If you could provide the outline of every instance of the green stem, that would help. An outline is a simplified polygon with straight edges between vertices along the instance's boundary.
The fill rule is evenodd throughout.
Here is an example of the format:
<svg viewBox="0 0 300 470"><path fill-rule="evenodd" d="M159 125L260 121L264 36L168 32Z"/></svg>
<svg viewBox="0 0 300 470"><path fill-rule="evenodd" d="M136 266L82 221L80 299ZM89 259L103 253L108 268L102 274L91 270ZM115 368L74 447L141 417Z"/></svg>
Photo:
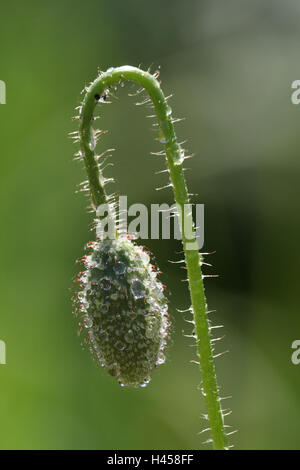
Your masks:
<svg viewBox="0 0 300 470"><path fill-rule="evenodd" d="M189 207L190 202L182 167L182 150L177 141L172 120L171 110L156 78L149 73L137 68L129 66L122 67L112 68L101 74L87 89L80 115L80 125L79 134L82 153L87 170L92 201L96 209L100 204L108 202L103 186L101 173L95 157L93 146L93 133L92 124L94 111L98 98L105 95L105 90L111 86L126 80L135 82L146 90L154 106L162 136L160 140L164 144L171 181L178 210L188 276L189 287L194 318L197 347L202 378L202 384L207 408L207 412L211 430L213 445L215 449L226 449L227 445L216 375L210 337L210 328L207 313L207 309L200 260L191 210L186 211L184 207Z"/></svg>

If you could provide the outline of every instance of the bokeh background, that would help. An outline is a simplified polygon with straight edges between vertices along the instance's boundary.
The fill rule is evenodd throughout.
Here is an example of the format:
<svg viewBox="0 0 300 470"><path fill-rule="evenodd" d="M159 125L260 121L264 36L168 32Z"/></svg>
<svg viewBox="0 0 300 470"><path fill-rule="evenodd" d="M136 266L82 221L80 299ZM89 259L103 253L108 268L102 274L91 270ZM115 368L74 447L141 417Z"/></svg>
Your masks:
<svg viewBox="0 0 300 470"><path fill-rule="evenodd" d="M224 396L233 396L225 405L234 411L226 421L239 431L230 439L236 449L279 449L300 448L300 367L291 363L291 342L300 338L299 296L299 248L300 108L291 103L291 82L300 78L300 4L295 0L239 0L141 1L75 0L55 2L18 1L2 3L0 38L1 57L0 78L7 84L7 104L0 106L1 190L1 295L0 338L7 344L7 365L0 365L0 448L10 449L204 449L205 436L196 434L206 425L199 419L205 408L199 389L200 376L196 366L189 363L196 352L182 332L191 332L176 308L183 309L189 305L186 284L181 282L185 274L179 267L168 262L181 247L176 241L148 241L170 291L170 309L174 322L173 341L166 364L157 370L149 386L140 390L121 389L114 380L96 367L87 353L81 349L70 301L71 280L78 269L74 260L83 255L83 245L94 237L85 198L75 193L76 187L86 177L82 166L71 159L75 148L66 134L77 128L71 117L80 100L80 89L96 76L97 70L124 64L160 67L164 93L174 95L170 103L176 116L187 118L176 127L179 140L188 140L186 147L196 157L188 162L187 177L190 191L199 195L194 201L205 204L205 251L217 251L209 258L214 267L205 273L219 273L219 279L208 279L206 285L209 307L217 310L213 322L224 325L225 338L218 346L218 352L229 349L229 353L217 360L218 379ZM154 173L163 167L163 162L149 154L160 149L151 131L146 108L133 106L134 100L126 95L134 90L128 86L118 92L113 104L103 107L103 117L99 124L110 131L99 144L104 149L114 146L114 168L106 171L118 181L111 189L127 195L129 203L173 203L171 192L155 192L166 180Z"/></svg>

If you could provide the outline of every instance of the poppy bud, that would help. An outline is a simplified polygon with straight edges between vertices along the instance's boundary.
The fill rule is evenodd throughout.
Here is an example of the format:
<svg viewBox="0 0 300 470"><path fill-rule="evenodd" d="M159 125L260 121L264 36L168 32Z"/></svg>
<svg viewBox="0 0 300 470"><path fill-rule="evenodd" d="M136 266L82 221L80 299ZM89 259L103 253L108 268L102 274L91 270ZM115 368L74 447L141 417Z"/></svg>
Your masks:
<svg viewBox="0 0 300 470"><path fill-rule="evenodd" d="M88 245L88 253L85 257L85 271L80 275L79 282L80 287L79 291L75 296L75 310L80 322L80 331L84 331L84 340L96 360L101 366L106 368L111 375L116 377L121 385L140 386L146 386L149 381L152 370L158 365L164 362L165 358L164 353L169 331L168 307L161 282L157 278L157 272L155 268L150 262L150 257L144 249L125 237L120 237L116 239L93 242Z"/></svg>

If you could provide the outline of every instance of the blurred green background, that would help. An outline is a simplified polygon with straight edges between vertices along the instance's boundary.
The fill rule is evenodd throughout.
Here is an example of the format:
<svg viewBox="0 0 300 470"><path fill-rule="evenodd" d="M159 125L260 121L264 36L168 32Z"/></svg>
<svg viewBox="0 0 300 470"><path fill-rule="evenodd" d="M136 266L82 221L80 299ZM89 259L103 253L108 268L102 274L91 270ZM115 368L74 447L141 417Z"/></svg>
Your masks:
<svg viewBox="0 0 300 470"><path fill-rule="evenodd" d="M187 119L176 127L179 140L188 139L186 147L197 156L187 162L191 170L187 175L190 192L200 194L194 201L205 204L205 251L217 251L209 258L215 268L206 271L220 274L219 279L208 279L206 285L209 307L218 309L213 322L224 325L225 338L218 346L217 352L229 349L230 353L217 360L218 379L224 396L233 395L226 405L234 411L226 421L239 431L230 439L237 449L300 448L300 367L291 363L291 342L300 337L299 296L299 243L300 107L291 104L291 82L300 78L300 4L295 0L245 0L133 1L74 0L57 2L7 2L1 5L1 57L0 78L7 84L7 104L0 106L1 190L1 302L0 337L7 345L7 365L0 365L0 448L5 449L175 449L204 448L205 436L196 434L205 426L199 417L205 410L198 386L200 379L197 367L189 363L196 353L182 333L190 331L181 314L175 311L189 306L183 270L168 262L181 247L176 241L150 241L146 243L154 253L170 291L170 309L174 322L173 342L166 365L160 366L146 390L121 389L113 379L98 369L87 352L81 350L70 302L71 280L78 268L74 260L83 255L83 245L93 238L85 197L74 194L77 184L86 178L83 167L71 159L75 148L66 134L77 128L71 117L80 100L80 89L96 76L97 70L124 64L161 67L161 78L165 94L175 93L170 103L176 116ZM98 146L117 148L113 156L114 168L106 171L118 181L111 189L127 195L129 203L173 203L171 192L156 192L155 188L165 183L165 178L154 173L163 167L163 162L149 154L160 149L146 119L147 109L133 106L134 100L126 95L134 89L127 86L118 92L119 100L105 107L100 125L110 130Z"/></svg>

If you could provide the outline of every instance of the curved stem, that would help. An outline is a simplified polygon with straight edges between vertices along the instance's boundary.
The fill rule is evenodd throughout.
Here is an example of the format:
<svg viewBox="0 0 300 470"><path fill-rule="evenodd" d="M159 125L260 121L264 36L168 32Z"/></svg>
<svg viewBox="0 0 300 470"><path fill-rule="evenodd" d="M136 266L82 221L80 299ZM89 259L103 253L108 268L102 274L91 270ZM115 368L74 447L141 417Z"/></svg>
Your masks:
<svg viewBox="0 0 300 470"><path fill-rule="evenodd" d="M96 209L100 204L107 202L107 198L103 186L101 173L94 154L93 133L92 125L94 109L98 98L105 95L105 90L119 82L129 80L137 83L147 91L155 109L162 137L160 140L164 145L170 177L178 210L184 250L188 276L189 287L194 318L197 347L202 378L203 389L211 431L213 444L215 449L226 449L226 435L224 429L223 419L210 338L210 328L207 313L207 309L200 260L191 210L186 211L190 206L188 193L182 168L183 152L177 141L172 121L171 110L156 78L149 73L130 66L122 67L112 68L101 74L87 89L80 116L80 126L79 133L81 148L87 171L90 185L90 190L93 203Z"/></svg>

